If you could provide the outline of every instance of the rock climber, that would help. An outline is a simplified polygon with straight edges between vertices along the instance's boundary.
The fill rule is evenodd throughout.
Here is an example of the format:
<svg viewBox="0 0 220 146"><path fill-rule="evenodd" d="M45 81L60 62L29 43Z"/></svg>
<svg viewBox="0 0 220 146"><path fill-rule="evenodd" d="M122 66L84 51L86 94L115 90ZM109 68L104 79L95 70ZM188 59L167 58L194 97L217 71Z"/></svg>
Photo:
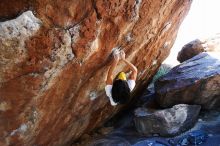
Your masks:
<svg viewBox="0 0 220 146"><path fill-rule="evenodd" d="M118 104L124 104L128 102L130 98L131 94L131 92L134 88L135 87L135 83L137 76L137 69L132 63L125 59L125 55L124 51L117 50L113 51L113 58L110 67L109 67L107 76L105 90L106 94L108 97L112 106L114 106ZM129 77L127 79L125 72L119 72L115 78L113 80L113 72L119 62L119 61L123 61L129 68L131 71L131 73Z"/></svg>

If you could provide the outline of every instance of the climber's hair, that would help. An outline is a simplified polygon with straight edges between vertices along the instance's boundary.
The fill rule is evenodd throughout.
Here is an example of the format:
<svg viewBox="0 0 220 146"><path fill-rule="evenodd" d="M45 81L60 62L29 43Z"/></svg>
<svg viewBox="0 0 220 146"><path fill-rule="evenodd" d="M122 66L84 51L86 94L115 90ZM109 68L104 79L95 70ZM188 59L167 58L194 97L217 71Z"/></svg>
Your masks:
<svg viewBox="0 0 220 146"><path fill-rule="evenodd" d="M112 88L112 97L114 101L114 102L118 103L123 104L127 103L129 100L131 95L129 86L128 85L127 81L118 79L116 80L114 80Z"/></svg>

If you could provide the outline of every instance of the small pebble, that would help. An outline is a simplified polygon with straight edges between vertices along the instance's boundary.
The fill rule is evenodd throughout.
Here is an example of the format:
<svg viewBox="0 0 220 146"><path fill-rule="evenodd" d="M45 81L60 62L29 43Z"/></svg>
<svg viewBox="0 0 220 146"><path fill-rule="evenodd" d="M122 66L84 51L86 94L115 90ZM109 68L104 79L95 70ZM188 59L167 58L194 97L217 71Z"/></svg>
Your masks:
<svg viewBox="0 0 220 146"><path fill-rule="evenodd" d="M202 119L198 119L199 123L200 122L204 121Z"/></svg>
<svg viewBox="0 0 220 146"><path fill-rule="evenodd" d="M208 134L208 137L213 137L213 134Z"/></svg>
<svg viewBox="0 0 220 146"><path fill-rule="evenodd" d="M158 137L160 135L158 134L153 134L154 137Z"/></svg>

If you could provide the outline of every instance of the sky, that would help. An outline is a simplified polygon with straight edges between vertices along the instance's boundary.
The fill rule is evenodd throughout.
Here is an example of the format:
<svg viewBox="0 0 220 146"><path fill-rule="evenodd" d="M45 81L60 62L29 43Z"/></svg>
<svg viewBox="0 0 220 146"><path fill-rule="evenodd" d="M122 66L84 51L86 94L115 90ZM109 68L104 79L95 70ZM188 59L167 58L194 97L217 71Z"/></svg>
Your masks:
<svg viewBox="0 0 220 146"><path fill-rule="evenodd" d="M176 60L178 52L181 50L182 46L193 40L197 39L198 38L207 38L210 36L212 36L217 33L220 33L220 0L193 0L190 10L188 14L185 18L179 29L176 41L175 42L168 57L164 62L164 63L169 64L178 64L178 61Z"/></svg>

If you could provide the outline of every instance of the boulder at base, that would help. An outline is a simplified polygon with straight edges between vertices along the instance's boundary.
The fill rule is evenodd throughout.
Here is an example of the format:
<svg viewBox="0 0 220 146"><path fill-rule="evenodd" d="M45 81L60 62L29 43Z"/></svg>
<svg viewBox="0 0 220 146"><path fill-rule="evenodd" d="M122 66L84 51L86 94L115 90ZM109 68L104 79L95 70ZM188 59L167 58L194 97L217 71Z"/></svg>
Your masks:
<svg viewBox="0 0 220 146"><path fill-rule="evenodd" d="M173 68L169 73L162 77L158 79L155 85L156 91L158 98L158 103L163 107L170 107L174 105L182 103L189 104L195 104L202 105L202 108L207 109L212 109L220 107L220 61L219 56L211 53L200 53L200 54L192 58Z"/></svg>
<svg viewBox="0 0 220 146"><path fill-rule="evenodd" d="M202 107L198 105L194 105L178 104L180 105L176 105L171 108L167 109L154 111L152 112L145 108L139 108L135 110L135 119L134 117L135 126L138 132L146 135L150 136L154 134L158 134L161 136L174 136L181 133L186 131L187 130L192 127L197 120L201 108Z"/></svg>
<svg viewBox="0 0 220 146"><path fill-rule="evenodd" d="M183 47L179 53L178 52L177 60L181 63L197 55L202 52L214 52L219 54L220 56L220 34L218 34L214 36L207 39L202 40L198 39L194 40L183 46Z"/></svg>

